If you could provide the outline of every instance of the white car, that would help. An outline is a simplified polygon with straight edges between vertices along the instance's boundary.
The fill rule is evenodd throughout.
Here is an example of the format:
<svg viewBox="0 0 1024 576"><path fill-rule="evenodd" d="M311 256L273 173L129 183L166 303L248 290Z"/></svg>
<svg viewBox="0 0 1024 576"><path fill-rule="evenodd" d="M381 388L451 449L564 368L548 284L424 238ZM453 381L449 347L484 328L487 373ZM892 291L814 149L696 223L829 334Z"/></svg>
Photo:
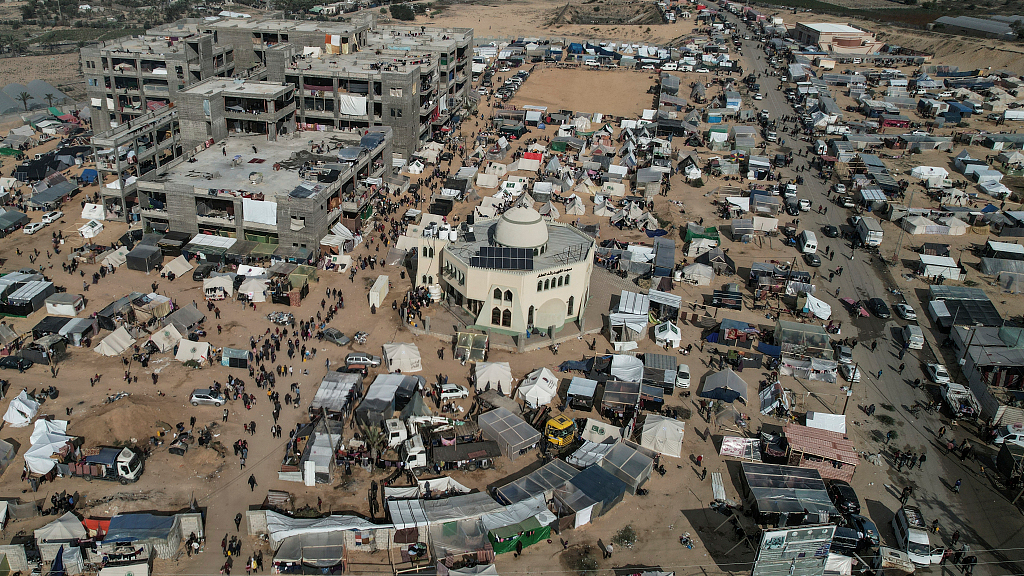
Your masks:
<svg viewBox="0 0 1024 576"><path fill-rule="evenodd" d="M442 388L440 396L441 400L458 399L467 398L469 394L467 388L456 384L444 384Z"/></svg>
<svg viewBox="0 0 1024 576"><path fill-rule="evenodd" d="M898 316L906 320L916 320L917 316L915 311L909 304L903 303L893 304L893 309Z"/></svg>
<svg viewBox="0 0 1024 576"><path fill-rule="evenodd" d="M806 212L811 210L811 202L807 199L799 199L799 211Z"/></svg>
<svg viewBox="0 0 1024 576"><path fill-rule="evenodd" d="M482 95L486 95L488 91L489 90L485 87L479 87L477 90L478 93Z"/></svg>
<svg viewBox="0 0 1024 576"><path fill-rule="evenodd" d="M844 194L846 191L846 186L843 184L838 183L834 185L834 191L838 194Z"/></svg>
<svg viewBox="0 0 1024 576"><path fill-rule="evenodd" d="M949 383L951 380L949 374L944 365L936 363L930 363L926 365L926 373L929 378L930 379L937 384L942 384Z"/></svg>
<svg viewBox="0 0 1024 576"><path fill-rule="evenodd" d="M1024 424L1014 424L1001 427L997 430L997 437L993 440L997 445L1004 444L1014 444L1020 446L1024 446Z"/></svg>
<svg viewBox="0 0 1024 576"><path fill-rule="evenodd" d="M708 73L710 72L708 68L704 67L700 67L695 70L696 73Z"/></svg>
<svg viewBox="0 0 1024 576"><path fill-rule="evenodd" d="M23 229L23 233L31 235L34 234L40 230L45 227L46 224L41 222L34 222L26 225Z"/></svg>
<svg viewBox="0 0 1024 576"><path fill-rule="evenodd" d="M46 224L50 224L56 222L65 215L62 211L53 211L47 213L43 215L41 219L42 223Z"/></svg>
<svg viewBox="0 0 1024 576"><path fill-rule="evenodd" d="M511 69L510 68L506 66L499 69L499 72L510 72Z"/></svg>
<svg viewBox="0 0 1024 576"><path fill-rule="evenodd" d="M642 66L642 69L647 70L654 70L655 68L656 67L652 64L647 64Z"/></svg>
<svg viewBox="0 0 1024 576"><path fill-rule="evenodd" d="M763 100L764 96L762 93L755 93L753 97L754 100Z"/></svg>
<svg viewBox="0 0 1024 576"><path fill-rule="evenodd" d="M679 364L677 368L675 386L678 388L689 388L691 379L689 366L686 364Z"/></svg>

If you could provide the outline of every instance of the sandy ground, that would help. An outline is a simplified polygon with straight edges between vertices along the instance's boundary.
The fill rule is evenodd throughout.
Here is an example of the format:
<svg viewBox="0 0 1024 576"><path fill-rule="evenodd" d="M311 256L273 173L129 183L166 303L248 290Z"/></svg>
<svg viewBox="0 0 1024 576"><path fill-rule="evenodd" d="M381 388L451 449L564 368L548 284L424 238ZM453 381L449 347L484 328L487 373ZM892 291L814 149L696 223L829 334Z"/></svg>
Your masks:
<svg viewBox="0 0 1024 576"><path fill-rule="evenodd" d="M561 69L550 65L538 64L534 72L515 96L513 103L518 106L529 105L547 106L552 111L569 108L577 112L600 113L608 116L638 118L644 108L650 108L653 96L646 94L646 89L654 83L654 77L645 71L625 70L604 71L584 69ZM566 102L565 94L573 94L570 102Z"/></svg>

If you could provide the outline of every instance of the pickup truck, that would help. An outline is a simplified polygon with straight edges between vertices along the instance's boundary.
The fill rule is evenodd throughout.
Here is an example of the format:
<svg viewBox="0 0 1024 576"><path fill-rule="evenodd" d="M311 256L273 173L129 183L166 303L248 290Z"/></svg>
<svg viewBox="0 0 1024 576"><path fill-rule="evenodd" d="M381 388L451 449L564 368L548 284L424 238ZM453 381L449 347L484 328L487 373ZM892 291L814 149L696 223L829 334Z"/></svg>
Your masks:
<svg viewBox="0 0 1024 576"><path fill-rule="evenodd" d="M970 389L960 384L953 382L949 382L941 386L941 393L943 400L948 407L954 418L974 418L980 416L980 404Z"/></svg>
<svg viewBox="0 0 1024 576"><path fill-rule="evenodd" d="M68 464L71 475L81 477L87 481L98 479L118 482L123 485L136 482L142 475L144 467L144 462L140 455L127 448L107 447L100 447L89 452L95 452L84 456L79 461Z"/></svg>
<svg viewBox="0 0 1024 576"><path fill-rule="evenodd" d="M412 470L413 474L418 477L432 467L437 471L451 468L469 471L474 471L478 469L490 469L493 465L493 459L501 455L500 446L494 441L483 441L457 444L449 446L439 446L433 447L425 446L422 438L418 433L404 442L400 450L400 455L405 468Z"/></svg>
<svg viewBox="0 0 1024 576"><path fill-rule="evenodd" d="M906 552L912 562L919 566L928 566L932 564L938 564L941 560L943 552L943 546L933 546L927 526L919 508L911 506L904 506L897 512L892 521L892 525L899 548Z"/></svg>

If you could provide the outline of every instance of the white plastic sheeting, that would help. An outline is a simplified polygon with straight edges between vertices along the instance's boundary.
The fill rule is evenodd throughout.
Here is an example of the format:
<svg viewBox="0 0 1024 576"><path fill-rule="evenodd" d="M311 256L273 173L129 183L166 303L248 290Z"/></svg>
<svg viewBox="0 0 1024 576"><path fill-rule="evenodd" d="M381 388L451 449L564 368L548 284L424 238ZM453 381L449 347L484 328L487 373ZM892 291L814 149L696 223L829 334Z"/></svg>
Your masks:
<svg viewBox="0 0 1024 576"><path fill-rule="evenodd" d="M67 512L58 519L34 531L34 538L38 544L49 542L69 542L73 540L86 538L87 532L84 526L77 516L71 512Z"/></svg>
<svg viewBox="0 0 1024 576"><path fill-rule="evenodd" d="M209 360L211 345L207 342L195 342L188 340L182 340L179 345L178 350L174 358L181 362L195 361L201 364Z"/></svg>
<svg viewBox="0 0 1024 576"><path fill-rule="evenodd" d="M277 202L255 200L247 198L242 198L243 217L243 221L264 224L272 226L277 226Z"/></svg>
<svg viewBox="0 0 1024 576"><path fill-rule="evenodd" d="M86 203L83 208L81 218L85 220L105 220L105 212L102 206L98 204Z"/></svg>
<svg viewBox="0 0 1024 576"><path fill-rule="evenodd" d="M527 403L532 408L536 408L540 406L548 404L556 395L559 380L552 371L547 368L542 367L530 373L525 379L518 389L517 395Z"/></svg>
<svg viewBox="0 0 1024 576"><path fill-rule="evenodd" d="M642 378L644 366L643 361L634 356L618 354L613 356L612 360L610 374L617 379L621 381L632 382L640 382Z"/></svg>
<svg viewBox="0 0 1024 576"><path fill-rule="evenodd" d="M350 94L336 94L340 115L365 116L367 113L367 97L363 96L354 96Z"/></svg>
<svg viewBox="0 0 1024 576"><path fill-rule="evenodd" d="M643 425L640 445L663 455L677 458L681 456L682 445L685 427L685 423L674 419L654 414L647 414Z"/></svg>
<svg viewBox="0 0 1024 576"><path fill-rule="evenodd" d="M388 367L389 372L394 372L399 369L402 373L418 372L422 370L422 364L420 352L415 344L407 343L385 343L383 347L384 359Z"/></svg>
<svg viewBox="0 0 1024 576"><path fill-rule="evenodd" d="M416 486L406 487L395 487L389 486L384 489L386 498L420 498L425 497L428 491L433 495L449 493L454 493L467 494L471 492L469 488L454 480L449 477L440 477L427 480L418 480Z"/></svg>
<svg viewBox="0 0 1024 576"><path fill-rule="evenodd" d="M4 421L13 427L23 427L29 425L35 417L38 412L40 404L30 397L24 389L11 402L4 416Z"/></svg>
<svg viewBox="0 0 1024 576"><path fill-rule="evenodd" d="M826 320L830 318L832 311L831 306L825 302L809 294L806 297L806 308L818 318L824 320Z"/></svg>
<svg viewBox="0 0 1024 576"><path fill-rule="evenodd" d="M284 539L294 535L343 531L354 531L373 530L390 528L390 525L377 525L358 517L352 516L334 515L323 518L308 519L304 518L291 518L272 511L266 511L268 532L271 546L276 549L280 546Z"/></svg>
<svg viewBox="0 0 1024 576"><path fill-rule="evenodd" d="M59 420L38 420L35 424L33 432L30 438L30 448L25 454L26 464L31 472L39 474L46 474L54 468L56 461L53 457L54 454L71 451L68 444L75 437L67 435L67 421Z"/></svg>
<svg viewBox="0 0 1024 576"><path fill-rule="evenodd" d="M478 362L475 366L476 388L483 390L489 382L491 389L497 388L503 394L507 394L511 393L513 379L509 362Z"/></svg>
<svg viewBox="0 0 1024 576"><path fill-rule="evenodd" d="M118 356L128 349L134 344L136 339L130 334L124 326L120 326L116 330L106 337L96 346L95 351L100 354L106 356Z"/></svg>

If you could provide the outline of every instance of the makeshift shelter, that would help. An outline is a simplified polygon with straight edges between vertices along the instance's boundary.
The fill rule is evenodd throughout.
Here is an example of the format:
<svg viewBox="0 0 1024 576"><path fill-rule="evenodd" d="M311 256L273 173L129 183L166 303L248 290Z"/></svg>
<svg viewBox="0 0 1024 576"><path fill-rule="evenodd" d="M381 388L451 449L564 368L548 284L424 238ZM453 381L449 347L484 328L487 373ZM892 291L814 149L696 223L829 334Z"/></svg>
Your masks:
<svg viewBox="0 0 1024 576"><path fill-rule="evenodd" d="M784 430L787 447L788 465L817 469L822 478L843 480L851 483L859 458L854 444L845 434L796 424L788 424Z"/></svg>
<svg viewBox="0 0 1024 576"><path fill-rule="evenodd" d="M24 427L29 425L37 415L40 405L34 398L28 395L27 391L22 390L10 403L4 417L4 421L13 427Z"/></svg>
<svg viewBox="0 0 1024 576"><path fill-rule="evenodd" d="M478 390L484 390L490 388L496 388L502 395L511 394L512 390L512 375L510 366L508 362L478 362L475 366L474 374L476 386Z"/></svg>
<svg viewBox="0 0 1024 576"><path fill-rule="evenodd" d="M321 532L301 533L284 538L274 555L273 564L274 570L283 573L324 573L328 574L345 572L345 531L333 531L331 532Z"/></svg>
<svg viewBox="0 0 1024 576"><path fill-rule="evenodd" d="M653 459L638 451L622 443L618 443L611 448L598 465L626 484L628 491L633 494L648 480L653 469Z"/></svg>
<svg viewBox="0 0 1024 576"><path fill-rule="evenodd" d="M747 383L737 374L730 368L724 370L708 376L705 380L699 396L705 398L711 398L731 403L738 399L746 400L747 396Z"/></svg>
<svg viewBox="0 0 1024 576"><path fill-rule="evenodd" d="M246 278L238 288L237 293L246 297L250 302L259 303L266 301L266 293L268 284L268 280L261 278Z"/></svg>
<svg viewBox="0 0 1024 576"><path fill-rule="evenodd" d="M644 365L642 360L635 356L620 354L612 355L610 370L610 374L615 378L622 381L636 383L642 381Z"/></svg>
<svg viewBox="0 0 1024 576"><path fill-rule="evenodd" d="M325 412L330 419L343 419L353 410L355 401L362 395L362 377L358 374L327 371L315 393L309 408L310 413L314 414Z"/></svg>
<svg viewBox="0 0 1024 576"><path fill-rule="evenodd" d="M120 355L130 348L135 343L136 339L130 334L123 324L106 337L98 344L94 350L98 353L105 356L116 356Z"/></svg>
<svg viewBox="0 0 1024 576"><path fill-rule="evenodd" d="M153 550L156 556L162 559L168 559L178 552L181 542L181 531L180 520L177 515L165 516L158 516L146 513L132 513L128 514L117 514L111 519L103 542L130 542L135 546L145 546Z"/></svg>
<svg viewBox="0 0 1024 576"><path fill-rule="evenodd" d="M755 512L755 521L760 524L783 527L810 524L828 523L833 519L837 519L841 516L831 501L819 472L815 469L750 462L742 462L741 467L743 474L741 480L744 498Z"/></svg>
<svg viewBox="0 0 1024 576"><path fill-rule="evenodd" d="M203 280L203 287L205 299L217 301L232 297L234 293L232 278L227 276L214 276Z"/></svg>
<svg viewBox="0 0 1024 576"><path fill-rule="evenodd" d="M919 254L919 267L918 271L920 275L926 278L942 277L946 279L957 280L962 280L965 275L963 273L955 260L951 257L935 256Z"/></svg>
<svg viewBox="0 0 1024 576"><path fill-rule="evenodd" d="M87 531L79 518L73 512L67 512L59 518L34 531L34 539L38 545L49 543L67 544L74 540L85 539L87 536Z"/></svg>
<svg viewBox="0 0 1024 576"><path fill-rule="evenodd" d="M710 284L715 275L714 270L711 265L695 263L687 265L683 269L683 280L691 284L698 286L705 286Z"/></svg>
<svg viewBox="0 0 1024 576"><path fill-rule="evenodd" d="M680 458L685 427L685 422L651 413L645 415L641 433L640 444L643 447L663 455Z"/></svg>
<svg viewBox="0 0 1024 576"><path fill-rule="evenodd" d="M525 401L529 407L534 408L548 404L556 396L559 379L547 368L542 367L530 373L523 381L520 385L517 392L517 396Z"/></svg>
<svg viewBox="0 0 1024 576"><path fill-rule="evenodd" d="M66 434L68 421L40 419L35 422L33 431L30 437L30 446L24 457L26 465L32 474L46 475L54 469L58 460L67 457L74 448L72 444L75 438Z"/></svg>
<svg viewBox="0 0 1024 576"><path fill-rule="evenodd" d="M551 535L551 526L541 525L536 517L531 517L521 521L505 526L492 529L488 531L488 537L496 554L515 551L549 539Z"/></svg>
<svg viewBox="0 0 1024 576"><path fill-rule="evenodd" d="M916 235L933 233L928 230L934 229L937 226L936 223L922 216L906 216L902 222L902 227L907 233Z"/></svg>
<svg viewBox="0 0 1024 576"><path fill-rule="evenodd" d="M654 332L656 344L660 347L670 346L673 348L678 348L682 338L680 329L673 322L664 322L654 327Z"/></svg>
<svg viewBox="0 0 1024 576"><path fill-rule="evenodd" d="M45 299L45 303L47 314L63 316L75 316L84 309L85 303L84 296L80 294L75 294L63 292L53 294Z"/></svg>
<svg viewBox="0 0 1024 576"><path fill-rule="evenodd" d="M200 364L210 361L210 357L211 345L207 342L195 342L185 339L178 344L178 349L175 355L175 359L182 363L193 362Z"/></svg>
<svg viewBox="0 0 1024 576"><path fill-rule="evenodd" d="M565 212L566 215L572 215L581 216L586 214L585 206L583 200L577 195L573 194L570 198L566 205Z"/></svg>
<svg viewBox="0 0 1024 576"><path fill-rule="evenodd" d="M554 459L531 473L496 489L495 496L498 501L507 504L512 504L538 496L543 496L545 500L550 500L555 489L572 479L579 472L576 468L559 459Z"/></svg>
<svg viewBox="0 0 1024 576"><path fill-rule="evenodd" d="M99 259L101 265L109 267L117 267L126 263L126 257L129 252L128 247L120 247L102 254Z"/></svg>
<svg viewBox="0 0 1024 576"><path fill-rule="evenodd" d="M104 226L101 221L93 219L77 229L79 233L83 238L90 239L96 237L103 230Z"/></svg>
<svg viewBox="0 0 1024 576"><path fill-rule="evenodd" d="M174 325L168 325L159 329L150 336L149 342L160 352L167 352L173 349L182 338L181 334L177 330Z"/></svg>
<svg viewBox="0 0 1024 576"><path fill-rule="evenodd" d="M567 392L567 402L570 407L577 410L590 411L593 407L598 381L579 377L573 377L569 385Z"/></svg>
<svg viewBox="0 0 1024 576"><path fill-rule="evenodd" d="M954 216L948 216L950 217L940 218L938 221L941 225L946 226L948 230L947 234L953 236L965 235L970 225Z"/></svg>
<svg viewBox="0 0 1024 576"><path fill-rule="evenodd" d="M384 490L386 499L427 499L471 493L471 489L447 476L426 480L418 480L416 485L407 487L386 486Z"/></svg>
<svg viewBox="0 0 1024 576"><path fill-rule="evenodd" d="M226 367L239 368L243 369L248 368L250 360L250 353L248 350L232 348L224 346L221 350L221 365Z"/></svg>
<svg viewBox="0 0 1024 576"><path fill-rule="evenodd" d="M484 361L486 356L488 337L486 333L458 332L456 341L455 358L462 359L468 361Z"/></svg>
<svg viewBox="0 0 1024 576"><path fill-rule="evenodd" d="M479 519L475 518L454 518L446 522L439 522L431 523L426 532L426 538L430 543L433 554L445 567L449 564L453 565L456 558L471 558L475 561L485 563L494 562L494 552L491 544L488 539L488 533ZM456 571L449 571L449 574L456 574Z"/></svg>
<svg viewBox="0 0 1024 576"><path fill-rule="evenodd" d="M140 296L132 301L132 308L137 322L146 323L152 319L159 319L167 316L171 310L171 300L169 297L154 293Z"/></svg>
<svg viewBox="0 0 1024 576"><path fill-rule="evenodd" d="M194 268L191 262L183 256L180 255L172 260L164 266L163 271L166 274L172 274L179 277L184 276Z"/></svg>
<svg viewBox="0 0 1024 576"><path fill-rule="evenodd" d="M421 356L416 345L409 343L388 343L383 345L384 362L386 363L389 372L394 372L399 371L403 373L414 372L418 372L422 370Z"/></svg>
<svg viewBox="0 0 1024 576"><path fill-rule="evenodd" d="M188 334L193 328L203 322L206 317L195 304L190 304L178 309L164 319L163 325L174 324L180 333L184 335Z"/></svg>
<svg viewBox="0 0 1024 576"><path fill-rule="evenodd" d="M389 276L385 275L379 275L369 291L368 298L368 305L374 306L378 309L380 309L389 292L390 286Z"/></svg>
<svg viewBox="0 0 1024 576"><path fill-rule="evenodd" d="M504 408L497 408L479 415L478 422L484 437L498 443L504 455L510 459L514 460L536 445L541 440L541 434L519 416Z"/></svg>
<svg viewBox="0 0 1024 576"><path fill-rule="evenodd" d="M593 518L597 518L611 510L620 501L629 489L627 484L600 466L589 466L580 472L566 484L556 489L553 495L552 508L559 517L559 524L563 529L579 527L590 523Z"/></svg>
<svg viewBox="0 0 1024 576"><path fill-rule="evenodd" d="M138 245L126 255L126 264L129 269L148 272L157 268L161 264L163 257L161 250L157 246L149 245Z"/></svg>

